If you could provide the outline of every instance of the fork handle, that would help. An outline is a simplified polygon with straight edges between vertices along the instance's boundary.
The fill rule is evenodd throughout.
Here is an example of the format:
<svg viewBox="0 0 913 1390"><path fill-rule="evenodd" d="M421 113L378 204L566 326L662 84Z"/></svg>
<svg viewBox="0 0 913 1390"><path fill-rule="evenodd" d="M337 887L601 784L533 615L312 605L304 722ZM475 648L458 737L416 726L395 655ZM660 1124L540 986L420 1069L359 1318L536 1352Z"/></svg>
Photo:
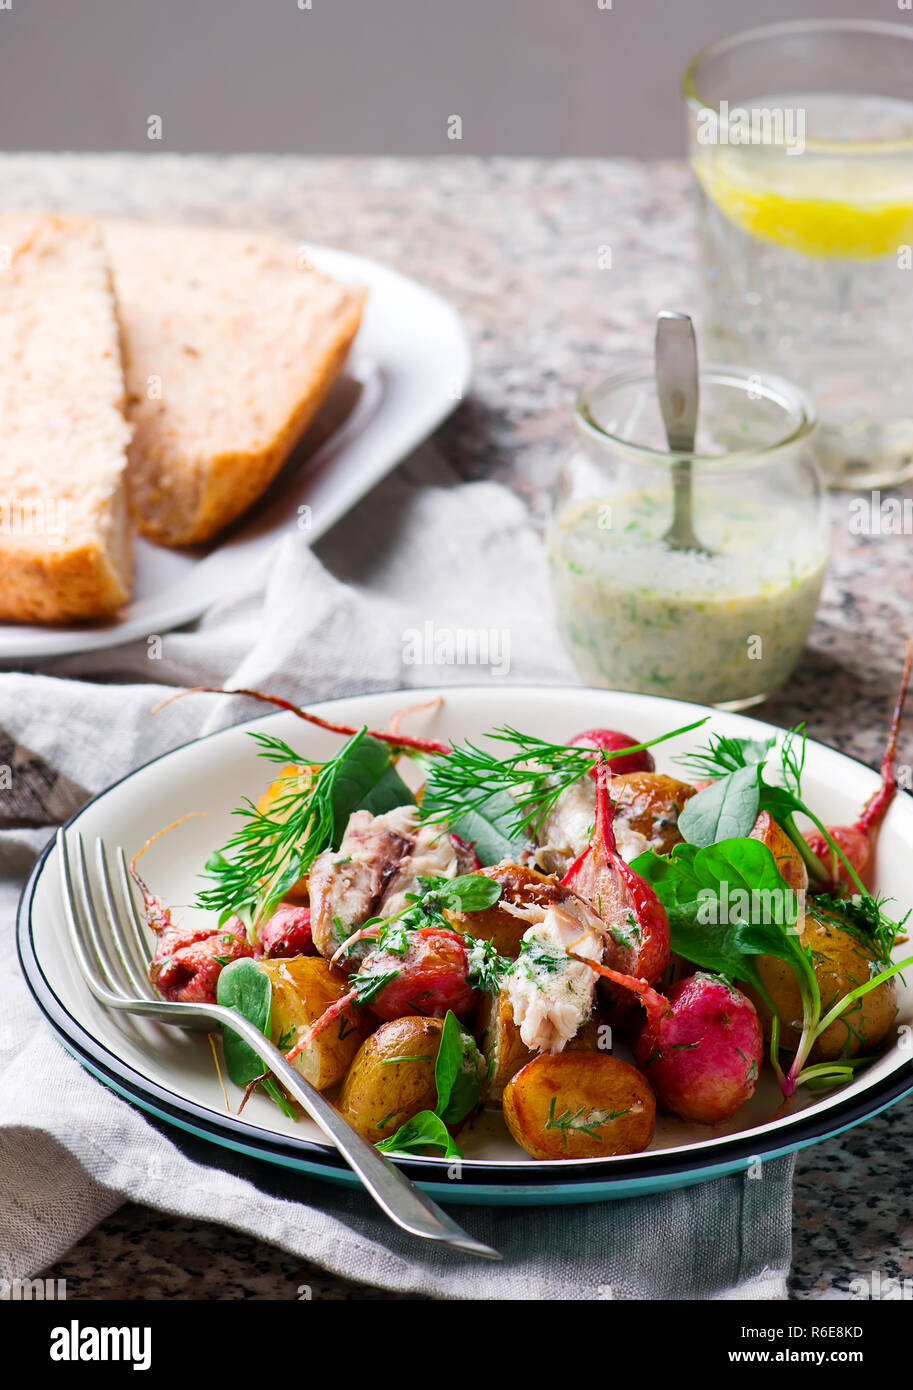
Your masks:
<svg viewBox="0 0 913 1390"><path fill-rule="evenodd" d="M233 1010L221 1005L169 1004L156 1001L130 1001L130 1012L154 1017L160 1016L176 1023L178 1008L182 1019L212 1020L228 1027L245 1041L334 1144L379 1206L395 1224L413 1235L489 1259L502 1259L497 1251L470 1236L392 1163L348 1123L325 1097L305 1079L255 1025Z"/></svg>

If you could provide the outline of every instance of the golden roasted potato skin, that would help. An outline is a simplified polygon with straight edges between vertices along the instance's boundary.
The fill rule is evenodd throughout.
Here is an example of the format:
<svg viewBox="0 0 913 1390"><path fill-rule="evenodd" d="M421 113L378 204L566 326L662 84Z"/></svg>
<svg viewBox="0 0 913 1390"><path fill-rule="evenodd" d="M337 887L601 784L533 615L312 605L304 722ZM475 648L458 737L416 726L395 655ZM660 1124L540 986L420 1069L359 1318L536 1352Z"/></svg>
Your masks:
<svg viewBox="0 0 913 1390"><path fill-rule="evenodd" d="M257 811L262 815L273 815L275 803L298 787L303 795L309 790L317 769L309 765L286 764L282 767L278 776L267 788L257 803ZM288 901L305 905L309 902L307 875L301 878L286 892L285 897Z"/></svg>
<svg viewBox="0 0 913 1390"><path fill-rule="evenodd" d="M298 956L287 959L263 960L257 964L269 977L272 985L272 1004L270 1024L270 1039L278 1045L281 1038L284 1051L288 1051L305 1031L334 1003L346 993L348 985L345 975L319 956ZM320 1091L335 1085L345 1075L360 1045L363 1035L359 1012L354 1004L319 1032L306 1048L292 1060L296 1069Z"/></svg>
<svg viewBox="0 0 913 1390"><path fill-rule="evenodd" d="M643 1151L650 1143L654 1134L656 1105L652 1088L644 1075L634 1067L608 1053L585 1051L564 1052L557 1054L541 1054L515 1074L503 1092L504 1117L512 1137L523 1148L536 1159L597 1158ZM578 1125L596 1117L591 1134L580 1128L558 1126L555 1121L566 1115L577 1117Z"/></svg>
<svg viewBox="0 0 913 1390"><path fill-rule="evenodd" d="M484 1100L499 1103L505 1086L514 1074L535 1056L522 1041L518 1027L514 1020L512 1006L506 991L502 991L495 997L485 995L477 1011L475 1033L479 1047L489 1067L488 1076L483 1088Z"/></svg>
<svg viewBox="0 0 913 1390"><path fill-rule="evenodd" d="M434 1071L443 1026L440 1020L417 1016L406 1016L383 1024L365 1040L351 1064L338 1100L338 1108L347 1121L366 1138L375 1143L394 1134L399 1127L421 1110L434 1108L436 1101ZM393 1060L402 1058L422 1060Z"/></svg>
<svg viewBox="0 0 913 1390"><path fill-rule="evenodd" d="M872 950L857 937L826 920L815 917L813 906L807 909L804 928L798 940L811 948L815 973L820 988L822 1017L843 996L868 980L883 967ZM853 1057L870 1050L884 1038L890 1029L896 1013L896 983L891 978L849 1007L845 1016L835 1020L818 1039L810 1055L813 1061L829 1061L846 1055ZM802 1010L800 993L793 970L788 963L771 956L757 956L758 973L780 1016L782 1046L794 1049L799 1043L800 1029L788 1025L801 1022ZM771 1013L754 991L746 990L755 1001L766 1037L770 1035Z"/></svg>
<svg viewBox="0 0 913 1390"><path fill-rule="evenodd" d="M678 817L685 804L697 791L691 784L666 775L653 772L636 772L612 776L610 791L616 810L616 818L624 823L632 830L644 836L657 853L668 854L683 838L678 829Z"/></svg>
<svg viewBox="0 0 913 1390"><path fill-rule="evenodd" d="M542 874L531 868L511 863L503 863L480 870L483 875L498 882L503 890L501 900L485 910L468 913L445 913L457 930L483 940L491 940L499 954L512 959L518 956L523 935L530 923L507 912L501 904L503 900L519 905L539 904L545 906L560 902L570 896L554 876Z"/></svg>
<svg viewBox="0 0 913 1390"><path fill-rule="evenodd" d="M767 811L760 811L756 819L755 824L750 832L750 837L764 843L771 851L781 874L788 886L796 891L805 891L808 887L808 877L806 865L799 851L791 839Z"/></svg>

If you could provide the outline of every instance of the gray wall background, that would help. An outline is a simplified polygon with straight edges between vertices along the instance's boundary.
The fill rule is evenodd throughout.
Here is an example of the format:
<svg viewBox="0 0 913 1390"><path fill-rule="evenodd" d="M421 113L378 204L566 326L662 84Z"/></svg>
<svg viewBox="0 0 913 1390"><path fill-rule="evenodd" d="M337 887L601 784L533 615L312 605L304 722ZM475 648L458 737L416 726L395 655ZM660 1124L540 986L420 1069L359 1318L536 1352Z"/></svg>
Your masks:
<svg viewBox="0 0 913 1390"><path fill-rule="evenodd" d="M430 154L434 153L673 156L683 151L678 79L689 58L705 43L744 28L788 18L842 16L913 22L913 14L892 0L612 0L612 9L600 9L598 0L309 0L232 0L0 0L0 149L147 150L152 151ZM162 140L149 141L146 122L153 114L162 117ZM447 139L447 118L462 117L462 142Z"/></svg>

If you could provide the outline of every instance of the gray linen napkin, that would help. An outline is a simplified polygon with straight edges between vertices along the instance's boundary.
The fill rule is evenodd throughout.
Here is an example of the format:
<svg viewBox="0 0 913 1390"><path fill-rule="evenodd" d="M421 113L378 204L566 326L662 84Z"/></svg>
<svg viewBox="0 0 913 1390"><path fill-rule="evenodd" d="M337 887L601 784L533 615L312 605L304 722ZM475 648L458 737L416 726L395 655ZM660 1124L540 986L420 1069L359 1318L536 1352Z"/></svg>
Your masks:
<svg viewBox="0 0 913 1390"><path fill-rule="evenodd" d="M27 1277L48 1265L127 1198L176 1214L224 1222L360 1282L419 1295L485 1299L783 1298L790 1255L792 1160L765 1163L759 1177L737 1176L648 1198L556 1208L457 1208L458 1220L505 1255L498 1267L421 1247L387 1223L363 1194L265 1167L158 1126L98 1084L60 1047L41 1019L21 978L13 944L16 899L35 855L58 824L87 797L163 750L252 714L250 703L206 696L179 702L151 719L149 708L173 686L199 683L260 686L306 702L338 694L422 684L514 680L559 683L574 680L551 624L543 547L522 503L506 489L484 482L462 485L429 446L404 465L311 552L297 533L283 537L261 566L192 628L124 648L50 663L41 674L0 674L0 765L13 769L0 802L0 1278ZM439 629L492 628L509 637L509 672L499 676L477 666L425 667L404 662L404 633L430 621Z"/></svg>

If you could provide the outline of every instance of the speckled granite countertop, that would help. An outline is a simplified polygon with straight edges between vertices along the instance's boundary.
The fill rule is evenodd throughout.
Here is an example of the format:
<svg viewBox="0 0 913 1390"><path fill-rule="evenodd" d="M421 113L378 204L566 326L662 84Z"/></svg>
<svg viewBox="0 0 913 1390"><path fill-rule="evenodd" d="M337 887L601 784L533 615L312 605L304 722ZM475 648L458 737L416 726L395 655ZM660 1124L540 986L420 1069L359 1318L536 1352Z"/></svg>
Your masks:
<svg viewBox="0 0 913 1390"><path fill-rule="evenodd" d="M493 476L510 483L539 511L556 458L566 444L568 406L578 385L633 355L649 354L656 310L694 305L696 281L693 207L684 165L601 161L475 160L457 156L425 160L0 155L0 182L4 205L76 207L102 214L184 219L269 228L369 255L430 283L464 313L477 356L473 392L438 435L441 448L466 477ZM834 558L802 675L759 713L782 725L807 720L810 733L871 763L876 763L900 660L901 638L913 619L913 577L909 537L860 537L850 533L848 496L833 496ZM913 1148L913 1099L861 1127L799 1154L796 1180L792 1293L796 1298L841 1298L852 1276L879 1269L884 1277L913 1277L913 1194L908 1157ZM282 1252L231 1231L127 1205L82 1241L49 1275L66 1277L70 1298L163 1297L220 1298L294 1298L299 1285L310 1284L315 1298L391 1297L325 1276ZM612 270L599 270L600 247L612 247ZM899 760L913 763L913 738L908 732Z"/></svg>

